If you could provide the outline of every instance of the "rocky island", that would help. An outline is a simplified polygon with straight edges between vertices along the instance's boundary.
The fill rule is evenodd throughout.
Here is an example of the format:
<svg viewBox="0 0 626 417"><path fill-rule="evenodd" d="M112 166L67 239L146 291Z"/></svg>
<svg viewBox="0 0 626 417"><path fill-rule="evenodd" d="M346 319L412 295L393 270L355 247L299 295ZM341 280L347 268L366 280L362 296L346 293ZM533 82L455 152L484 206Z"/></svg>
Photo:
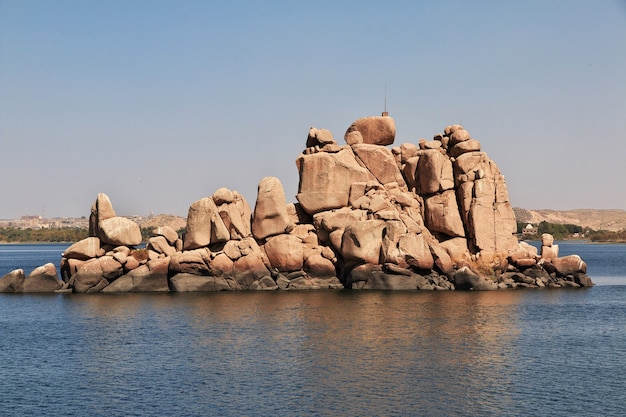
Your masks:
<svg viewBox="0 0 626 417"><path fill-rule="evenodd" d="M91 207L89 237L70 246L60 260L61 278L54 264L42 265L27 276L20 268L0 278L0 292L28 293L33 292L176 292L242 290L361 289L396 290L491 290L511 288L576 287L593 286L584 261L577 255L560 257L551 235L543 235L541 250L516 239L516 221L503 174L462 125L450 125L431 139L393 147L396 131L394 119L385 114L356 120L344 134L345 145L339 145L327 129L310 128L304 151L295 159L299 175L297 203L288 203L280 180L271 176L260 180L254 211L241 194L223 187L190 205L184 236L167 226L156 227L144 249L139 224L117 215L108 196L100 193Z"/></svg>

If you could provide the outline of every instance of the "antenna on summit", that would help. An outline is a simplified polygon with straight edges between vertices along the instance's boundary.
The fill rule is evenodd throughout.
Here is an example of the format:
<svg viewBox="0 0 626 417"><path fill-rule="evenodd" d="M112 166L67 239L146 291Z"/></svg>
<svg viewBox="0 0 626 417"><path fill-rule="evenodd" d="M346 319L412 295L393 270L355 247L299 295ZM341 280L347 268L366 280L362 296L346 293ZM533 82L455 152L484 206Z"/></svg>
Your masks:
<svg viewBox="0 0 626 417"><path fill-rule="evenodd" d="M382 116L388 116L387 107L387 85L385 82L385 86L384 103L384 110L382 114Z"/></svg>

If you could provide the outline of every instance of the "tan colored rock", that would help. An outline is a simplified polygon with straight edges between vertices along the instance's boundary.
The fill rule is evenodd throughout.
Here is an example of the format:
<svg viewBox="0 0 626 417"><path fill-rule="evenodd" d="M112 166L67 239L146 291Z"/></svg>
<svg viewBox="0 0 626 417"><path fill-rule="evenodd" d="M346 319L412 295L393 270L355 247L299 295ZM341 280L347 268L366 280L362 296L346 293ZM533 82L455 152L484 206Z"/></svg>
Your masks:
<svg viewBox="0 0 626 417"><path fill-rule="evenodd" d="M423 220L420 215L416 215L414 214L410 215L405 212L401 212L399 215L400 219L406 227L408 232L418 234L422 232L424 227Z"/></svg>
<svg viewBox="0 0 626 417"><path fill-rule="evenodd" d="M399 247L400 238L408 232L403 222L399 220L393 220L385 221L385 230L383 234L381 254L382 254L380 263L393 263L399 265L403 268L407 268L408 264L401 253Z"/></svg>
<svg viewBox="0 0 626 417"><path fill-rule="evenodd" d="M201 276L183 273L175 274L170 280L171 290L173 292L207 292L224 291L240 289L240 287L234 288L229 284L237 284L220 276Z"/></svg>
<svg viewBox="0 0 626 417"><path fill-rule="evenodd" d="M542 246L546 246L548 247L552 246L554 242L554 238L551 234L545 233L543 234L542 235Z"/></svg>
<svg viewBox="0 0 626 417"><path fill-rule="evenodd" d="M468 246L467 239L462 237L455 237L439 242L440 246L445 249L452 261L456 263L461 261L468 260L470 257Z"/></svg>
<svg viewBox="0 0 626 417"><path fill-rule="evenodd" d="M410 159L418 156L419 152L419 147L414 144L408 143L404 143L400 145L401 164L406 164L408 161Z"/></svg>
<svg viewBox="0 0 626 417"><path fill-rule="evenodd" d="M169 244L167 240L164 236L156 236L150 238L147 245L147 249L156 251L158 253L163 254L166 256L171 256L177 250Z"/></svg>
<svg viewBox="0 0 626 417"><path fill-rule="evenodd" d="M320 254L313 254L306 259L304 263L303 267L309 276L319 278L327 278L336 276L336 272L335 265L328 259Z"/></svg>
<svg viewBox="0 0 626 417"><path fill-rule="evenodd" d="M217 208L222 221L229 233L230 239L240 240L250 235L251 229L250 218L244 219L236 204L223 204Z"/></svg>
<svg viewBox="0 0 626 417"><path fill-rule="evenodd" d="M89 236L97 236L99 228L100 221L115 217L117 216L115 211L108 196L103 193L99 193L96 200L92 206L91 211L89 222Z"/></svg>
<svg viewBox="0 0 626 417"><path fill-rule="evenodd" d="M304 258L302 241L296 236L289 234L284 234L269 238L265 244L264 249L272 268L281 272L289 272L301 270L303 267Z"/></svg>
<svg viewBox="0 0 626 417"><path fill-rule="evenodd" d="M252 211L246 199L240 194L236 191L234 191L234 203L240 214L241 219L243 226L243 234L247 237L251 236L251 231Z"/></svg>
<svg viewBox="0 0 626 417"><path fill-rule="evenodd" d="M559 254L559 245L555 244L550 245L552 246L548 246L542 245L541 250L541 258L549 261L553 261L554 259L558 258Z"/></svg>
<svg viewBox="0 0 626 417"><path fill-rule="evenodd" d="M216 190L212 196L212 198L217 207L223 204L229 204L233 202L235 197L234 193L226 187L222 187Z"/></svg>
<svg viewBox="0 0 626 417"><path fill-rule="evenodd" d="M193 203L190 207L188 212L186 233L184 237L183 250L189 250L204 247L217 242L229 240L225 235L227 234L227 229L218 213L217 207L211 197L205 197ZM219 230L213 230L219 226Z"/></svg>
<svg viewBox="0 0 626 417"><path fill-rule="evenodd" d="M153 235L158 236L163 236L167 241L169 245L174 246L176 241L179 239L178 233L170 226L159 226L152 231Z"/></svg>
<svg viewBox="0 0 626 417"><path fill-rule="evenodd" d="M456 124L454 125L445 126L447 127L444 129L444 134L445 136L449 136L454 132L457 130L461 130L464 129L462 125L458 124Z"/></svg>
<svg viewBox="0 0 626 417"><path fill-rule="evenodd" d="M98 257L103 256L105 252L101 247L101 243L99 237L88 237L73 244L63 252L62 256L69 259L74 259L85 260Z"/></svg>
<svg viewBox="0 0 626 417"><path fill-rule="evenodd" d="M24 284L25 276L23 269L16 269L3 276L0 280L0 293L17 293L22 292L23 282Z"/></svg>
<svg viewBox="0 0 626 417"><path fill-rule="evenodd" d="M473 181L463 182L459 184L456 190L457 198L459 209L463 223L469 228L470 226L470 214L472 206L473 200L474 182Z"/></svg>
<svg viewBox="0 0 626 417"><path fill-rule="evenodd" d="M170 262L169 267L172 273L172 274L183 273L187 273L199 275L214 275L213 271L209 265L211 261L211 252L206 248L198 248L200 249L188 250L174 253L170 258Z"/></svg>
<svg viewBox="0 0 626 417"><path fill-rule="evenodd" d="M442 233L448 236L452 236L465 237L464 225L461 219L457 203L456 196L453 190L449 190L439 194L433 195L425 199L425 226L432 232L437 232Z"/></svg>
<svg viewBox="0 0 626 417"><path fill-rule="evenodd" d="M108 244L116 246L134 246L139 245L142 241L141 231L139 225L135 222L129 219L122 217L114 217L99 221L99 231L98 236L103 244Z"/></svg>
<svg viewBox="0 0 626 417"><path fill-rule="evenodd" d="M385 184L394 182L398 183L400 189L406 190L407 186L391 152L388 148L376 145L368 144L358 144L351 147L359 162L368 169L371 173L381 184Z"/></svg>
<svg viewBox="0 0 626 417"><path fill-rule="evenodd" d="M481 170L489 169L489 159L484 152L467 152L456 157L453 165L453 169L455 184L457 187L461 182L472 181L476 178L476 171Z"/></svg>
<svg viewBox="0 0 626 417"><path fill-rule="evenodd" d="M78 266L76 273L71 276L70 283L76 293L85 293L98 284L103 277L102 265L98 259L91 259Z"/></svg>
<svg viewBox="0 0 626 417"><path fill-rule="evenodd" d="M260 182L258 188L258 194L252 222L252 233L256 239L264 239L270 236L288 232L294 226L288 213L287 214L286 201L283 187L279 179L274 177L265 177Z"/></svg>
<svg viewBox="0 0 626 417"><path fill-rule="evenodd" d="M520 258L515 261L515 263L518 267L525 268L530 267L537 264L537 260L534 258Z"/></svg>
<svg viewBox="0 0 626 417"><path fill-rule="evenodd" d="M552 263L556 269L559 274L564 276L572 274L581 273L586 274L587 266L585 262L577 255L569 255L563 257L557 258L552 261Z"/></svg>
<svg viewBox="0 0 626 417"><path fill-rule="evenodd" d="M373 116L359 119L353 123L347 130L344 138L349 145L361 142L356 142L352 143L353 138L350 134L355 131L358 131L362 137L362 143L380 145L390 145L394 142L396 131L395 121L390 116Z"/></svg>
<svg viewBox="0 0 626 417"><path fill-rule="evenodd" d="M344 230L348 225L368 219L367 218L367 212L363 210L353 209L346 207L335 210L322 212L314 215L314 223L319 233L320 229L330 232L337 230Z"/></svg>
<svg viewBox="0 0 626 417"><path fill-rule="evenodd" d="M445 274L451 274L454 270L454 264L452 260L445 249L434 239L428 241L429 247L434 260L435 265L438 267L441 272Z"/></svg>
<svg viewBox="0 0 626 417"><path fill-rule="evenodd" d="M538 253L537 248L531 245L526 242L519 242L518 248L509 254L509 259L514 262L520 259L535 259Z"/></svg>
<svg viewBox="0 0 626 417"><path fill-rule="evenodd" d="M417 167L416 180L418 184L418 190L420 195L428 195L442 191L454 189L453 169L451 161L438 150L426 150L420 155Z"/></svg>
<svg viewBox="0 0 626 417"><path fill-rule="evenodd" d="M456 272L454 277L455 281L455 288L461 290L494 290L498 288L497 284L492 281L488 281L484 278L480 276L467 267L462 267Z"/></svg>
<svg viewBox="0 0 626 417"><path fill-rule="evenodd" d="M124 272L126 273L132 270L137 268L140 264L139 260L132 256L127 256L125 261L123 265L124 267Z"/></svg>
<svg viewBox="0 0 626 417"><path fill-rule="evenodd" d="M103 289L102 292L113 293L138 292L169 292L167 276L168 273L169 259L150 260L146 265L142 265L129 273L122 276Z"/></svg>
<svg viewBox="0 0 626 417"><path fill-rule="evenodd" d="M113 256L104 256L97 259L100 264L102 273L102 277L106 279L110 282L116 279L123 274L123 269L122 264L117 261Z"/></svg>
<svg viewBox="0 0 626 417"><path fill-rule="evenodd" d="M311 127L309 131L306 143L306 148L318 146L322 147L326 145L336 145L336 141L333 139L333 135L329 130L325 129L319 129Z"/></svg>
<svg viewBox="0 0 626 417"><path fill-rule="evenodd" d="M405 262L415 268L422 270L432 269L434 265L434 259L429 248L429 246L422 234L408 233L399 238L399 250L401 255L405 260Z"/></svg>
<svg viewBox="0 0 626 417"><path fill-rule="evenodd" d="M420 285L424 282L424 278L409 271L405 274L399 274L394 271L387 271L383 265L376 265L366 264L358 266L351 271L348 279L350 288L368 290L417 290Z"/></svg>
<svg viewBox="0 0 626 417"><path fill-rule="evenodd" d="M46 293L53 292L61 288L63 284L61 280L59 280L55 265L51 263L48 263L35 269L24 279L22 286L22 293Z"/></svg>
<svg viewBox="0 0 626 417"><path fill-rule="evenodd" d="M345 261L354 261L362 263L378 264L380 260L383 235L383 231L385 228L385 222L380 220L366 220L346 226L342 236L341 247L341 253Z"/></svg>
<svg viewBox="0 0 626 417"><path fill-rule="evenodd" d="M457 129L451 133L449 137L450 137L449 148L453 148L458 144L462 142L467 141L471 139L469 132L464 129Z"/></svg>
<svg viewBox="0 0 626 417"><path fill-rule="evenodd" d="M420 149L425 149L423 150L430 149L437 149L442 148L442 142L440 141L435 140L427 141L423 140L425 141L420 141Z"/></svg>
<svg viewBox="0 0 626 417"><path fill-rule="evenodd" d="M324 152L307 155L301 155L296 161L300 177L297 198L305 212L311 215L323 211L344 207L348 206L351 184L359 182L367 182L374 179L371 173L357 162L351 149L347 148L333 154Z"/></svg>
<svg viewBox="0 0 626 417"><path fill-rule="evenodd" d="M454 146L448 151L450 156L455 158L465 153L472 152L477 152L481 150L481 145L479 141L474 139L468 139L470 140L463 141L458 143Z"/></svg>
<svg viewBox="0 0 626 417"><path fill-rule="evenodd" d="M81 264L85 262L85 261L73 259L69 259L64 257L62 257L59 265L61 274L61 279L66 283L68 282L70 278L76 271L71 269L70 262L78 263Z"/></svg>
<svg viewBox="0 0 626 417"><path fill-rule="evenodd" d="M231 277L233 268L234 261L230 258L224 253L219 253L211 260L209 264L212 272L217 276L224 276Z"/></svg>
<svg viewBox="0 0 626 417"><path fill-rule="evenodd" d="M261 279L266 276L271 277L271 273L267 268L261 257L260 257L255 253L250 253L250 254L243 256L235 261L233 267L233 278L238 282L243 290L250 289L253 282Z"/></svg>
<svg viewBox="0 0 626 417"><path fill-rule="evenodd" d="M403 168L402 172L404 176L407 186L409 190L416 190L419 186L418 175L419 175L417 171L419 162L419 156L414 156L416 157L409 158L406 162Z"/></svg>
<svg viewBox="0 0 626 417"><path fill-rule="evenodd" d="M344 139L348 145L351 145L360 144L364 143L362 134L358 131L350 131L345 133Z"/></svg>

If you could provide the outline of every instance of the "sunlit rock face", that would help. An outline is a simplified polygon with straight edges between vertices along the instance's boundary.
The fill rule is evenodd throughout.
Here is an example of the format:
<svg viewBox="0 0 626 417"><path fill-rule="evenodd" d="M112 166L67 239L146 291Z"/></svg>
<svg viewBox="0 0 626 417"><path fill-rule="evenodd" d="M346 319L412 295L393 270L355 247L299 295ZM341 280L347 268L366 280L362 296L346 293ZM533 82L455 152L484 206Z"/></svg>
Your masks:
<svg viewBox="0 0 626 417"><path fill-rule="evenodd" d="M190 204L185 230L176 231L165 225L154 228L144 247L138 223L117 215L108 196L99 193L91 208L89 237L69 247L62 256L60 281L53 266L42 266L26 277L21 269L0 278L0 292L129 292L338 289L421 290L489 290L507 288L592 286L584 261L575 255L559 258L558 247L551 236L543 235L541 251L515 238L516 224L504 176L463 125L451 125L431 138L388 148L396 139L395 120L386 115L361 118L352 123L344 134L346 145L338 145L329 130L310 127L303 152L295 160L299 179L297 203L288 203L281 181L273 176L260 179L254 211L237 191L222 188Z"/></svg>

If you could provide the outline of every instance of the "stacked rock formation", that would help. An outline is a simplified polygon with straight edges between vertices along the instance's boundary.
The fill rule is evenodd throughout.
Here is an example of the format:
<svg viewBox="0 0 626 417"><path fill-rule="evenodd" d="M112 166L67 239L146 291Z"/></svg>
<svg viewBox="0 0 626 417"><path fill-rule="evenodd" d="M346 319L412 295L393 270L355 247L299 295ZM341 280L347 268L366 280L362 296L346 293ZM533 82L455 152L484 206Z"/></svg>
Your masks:
<svg viewBox="0 0 626 417"><path fill-rule="evenodd" d="M300 178L296 203L287 203L281 182L270 176L260 181L254 212L240 193L222 188L190 205L184 237L168 227L156 227L145 248L137 248L141 241L140 227L131 220L117 216L107 195L99 194L91 210L89 237L67 248L61 261L61 281L49 266L26 277L21 269L0 278L0 292L56 291L77 292L190 291L324 289L474 289L478 290L525 287L592 286L585 264L577 255L558 258L558 249L550 235L544 236L541 256L534 247L517 241L515 219L504 178L495 163L481 149L481 145L460 125L449 126L431 140L389 148L394 143L396 128L391 116L359 118L346 130L344 146L338 145L329 130L310 128L304 152L295 159Z"/></svg>

